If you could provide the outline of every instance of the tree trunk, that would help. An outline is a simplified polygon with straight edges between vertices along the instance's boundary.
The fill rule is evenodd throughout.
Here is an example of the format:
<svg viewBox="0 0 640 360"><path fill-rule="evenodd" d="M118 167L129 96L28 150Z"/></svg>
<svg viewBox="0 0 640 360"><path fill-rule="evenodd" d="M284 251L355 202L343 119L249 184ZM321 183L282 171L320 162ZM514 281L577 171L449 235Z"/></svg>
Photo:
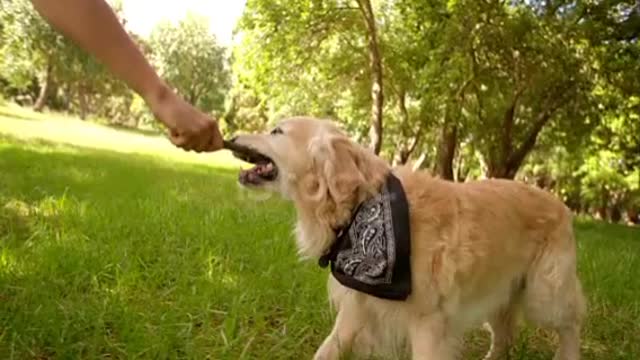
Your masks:
<svg viewBox="0 0 640 360"><path fill-rule="evenodd" d="M408 145L403 145L396 155L395 160L395 164L404 165L409 161L409 159L414 152L417 147L417 144L419 141L420 134L417 135L411 139L411 143Z"/></svg>
<svg viewBox="0 0 640 360"><path fill-rule="evenodd" d="M402 120L401 126L403 139L401 147L396 156L395 163L403 165L407 163L410 157L416 149L421 139L423 131L421 127L416 130L411 129L410 119L408 111L406 107L406 92L402 89L399 94L398 105ZM406 141L410 138L410 141Z"/></svg>
<svg viewBox="0 0 640 360"><path fill-rule="evenodd" d="M52 66L49 61L46 71L42 80L40 89L38 97L34 105L33 109L37 112L41 112L44 108L46 104L51 90L52 70Z"/></svg>
<svg viewBox="0 0 640 360"><path fill-rule="evenodd" d="M598 213L601 219L601 220L606 221L609 219L608 206L608 200L610 196L609 192L606 189L605 185L603 184L600 189L601 193L601 196L600 205L598 209Z"/></svg>
<svg viewBox="0 0 640 360"><path fill-rule="evenodd" d="M627 216L630 222L634 224L640 224L640 211L635 207L631 205L627 208Z"/></svg>
<svg viewBox="0 0 640 360"><path fill-rule="evenodd" d="M88 112L88 107L86 99L86 95L84 93L80 93L79 98L79 104L80 112L79 116L81 120L86 120Z"/></svg>
<svg viewBox="0 0 640 360"><path fill-rule="evenodd" d="M399 158L399 164L404 165L407 163L412 153L415 148L404 148L400 151Z"/></svg>
<svg viewBox="0 0 640 360"><path fill-rule="evenodd" d="M609 212L609 218L611 222L615 223L619 223L622 219L622 209L620 205L616 204L611 207L611 208Z"/></svg>
<svg viewBox="0 0 640 360"><path fill-rule="evenodd" d="M434 173L444 179L453 181L454 179L453 162L455 157L455 153L457 145L457 126L445 123L443 126L436 156L436 162L434 165Z"/></svg>
<svg viewBox="0 0 640 360"><path fill-rule="evenodd" d="M131 96L126 96L124 103L122 106L122 114L124 121L125 121L130 124L128 125L133 128L138 129L140 124L140 117L137 116L133 116L131 112L131 106L133 102L133 97Z"/></svg>
<svg viewBox="0 0 640 360"><path fill-rule="evenodd" d="M234 133L237 129L236 119L238 111L238 103L236 94L230 97L230 103L223 116L225 122L227 126L227 130L231 133Z"/></svg>
<svg viewBox="0 0 640 360"><path fill-rule="evenodd" d="M501 152L493 155L494 159L489 159L487 173L487 177L492 178L497 178L514 179L517 173L527 156L533 149L537 141L538 136L543 128L549 121L559 106L559 105L549 108L540 114L535 120L531 129L526 135L524 140L519 147L514 148L511 143L511 126L505 127L505 131L502 135L503 137L503 147ZM510 108L507 112L511 112L510 116L513 117L512 109Z"/></svg>
<svg viewBox="0 0 640 360"><path fill-rule="evenodd" d="M383 122L383 106L384 102L383 93L383 73L382 60L377 33L377 28L373 11L370 0L358 0L358 6L363 16L367 31L369 56L370 60L371 74L371 94L372 98L371 121L370 131L371 147L375 154L379 154L382 144Z"/></svg>
<svg viewBox="0 0 640 360"><path fill-rule="evenodd" d="M469 173L470 169L466 166L465 165L465 161L464 156L460 156L460 154L458 154L457 159L456 172L454 180L457 182L465 182Z"/></svg>
<svg viewBox="0 0 640 360"><path fill-rule="evenodd" d="M540 133L550 120L558 109L565 104L568 94L571 94L570 89L575 85L571 82L559 85L549 90L549 95L545 102L546 104L543 109L532 122L530 127L524 134L523 139L519 146L515 146L513 135L519 99L525 90L525 87L521 87L514 92L512 101L504 114L502 125L501 140L500 146L489 153L486 160L488 165L486 175L490 178L502 178L513 179L524 162L527 156L534 148Z"/></svg>
<svg viewBox="0 0 640 360"><path fill-rule="evenodd" d="M512 169L508 168L507 164L502 162L495 163L489 161L486 174L487 178L495 178L510 179L514 179L517 172L519 168Z"/></svg>
<svg viewBox="0 0 640 360"><path fill-rule="evenodd" d="M79 107L80 113L79 115L81 120L86 120L88 115L90 112L89 106L88 95L85 87L84 86L80 86L78 95L79 97Z"/></svg>
<svg viewBox="0 0 640 360"><path fill-rule="evenodd" d="M601 206L597 208L597 213L599 217L600 220L605 221L606 221L608 216L607 211L607 207L605 206Z"/></svg>
<svg viewBox="0 0 640 360"><path fill-rule="evenodd" d="M420 169L427 159L427 153L425 152L423 152L416 161L413 165L412 170L413 168L413 171Z"/></svg>

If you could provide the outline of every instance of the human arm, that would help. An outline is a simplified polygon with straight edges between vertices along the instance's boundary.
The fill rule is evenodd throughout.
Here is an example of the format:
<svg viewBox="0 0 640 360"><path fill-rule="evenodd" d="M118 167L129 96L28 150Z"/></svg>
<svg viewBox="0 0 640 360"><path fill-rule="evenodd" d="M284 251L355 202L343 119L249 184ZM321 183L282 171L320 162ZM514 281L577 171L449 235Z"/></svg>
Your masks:
<svg viewBox="0 0 640 360"><path fill-rule="evenodd" d="M172 143L187 150L206 151L214 151L222 148L222 139L216 122L189 104L180 97L161 79L140 50L121 25L110 6L103 0L31 0L35 8L51 25L99 60L116 76L121 79L144 99L158 119L169 128Z"/></svg>

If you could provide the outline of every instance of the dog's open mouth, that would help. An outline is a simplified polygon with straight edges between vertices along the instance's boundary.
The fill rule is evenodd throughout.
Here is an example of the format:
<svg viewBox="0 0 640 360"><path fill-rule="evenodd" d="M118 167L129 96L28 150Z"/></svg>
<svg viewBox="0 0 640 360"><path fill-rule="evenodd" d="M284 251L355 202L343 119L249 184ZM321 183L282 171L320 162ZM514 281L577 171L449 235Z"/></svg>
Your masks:
<svg viewBox="0 0 640 360"><path fill-rule="evenodd" d="M239 180L241 184L246 185L259 185L263 183L272 181L276 180L278 173L277 167L275 165L270 159L269 161L257 163L255 166L250 169L246 170L241 170L239 174Z"/></svg>
<svg viewBox="0 0 640 360"><path fill-rule="evenodd" d="M249 163L254 164L254 166L247 170L241 170L238 178L240 183L244 185L260 185L264 183L276 180L278 175L278 169L272 159L252 148L234 143L225 142L225 148L230 149L235 157Z"/></svg>

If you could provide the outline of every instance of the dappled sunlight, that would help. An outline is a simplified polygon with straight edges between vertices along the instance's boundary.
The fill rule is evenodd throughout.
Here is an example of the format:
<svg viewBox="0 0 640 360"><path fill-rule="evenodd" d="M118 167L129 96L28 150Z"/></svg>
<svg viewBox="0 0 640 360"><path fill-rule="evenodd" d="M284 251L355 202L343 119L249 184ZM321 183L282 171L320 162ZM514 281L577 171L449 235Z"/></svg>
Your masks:
<svg viewBox="0 0 640 360"><path fill-rule="evenodd" d="M47 113L47 114L35 112L27 108L18 105L13 103L0 103L0 124L7 121L12 121L16 119L23 120L40 121L45 120L66 118L66 116L60 114L52 113Z"/></svg>
<svg viewBox="0 0 640 360"><path fill-rule="evenodd" d="M12 211L16 215L23 217L27 217L30 215L32 206L23 201L15 199L9 199L3 206L5 210Z"/></svg>
<svg viewBox="0 0 640 360"><path fill-rule="evenodd" d="M71 181L78 183L81 183L93 181L99 181L103 178L107 176L107 170L97 170L91 173L77 168L71 168L67 171L67 175Z"/></svg>
<svg viewBox="0 0 640 360"><path fill-rule="evenodd" d="M228 271L229 267L225 265L223 258L218 255L215 255L210 253L207 258L205 264L206 270L206 278L210 281L216 283L220 282L221 283L228 287L237 287L238 283L238 275L233 274Z"/></svg>
<svg viewBox="0 0 640 360"><path fill-rule="evenodd" d="M69 233L75 229L65 226L65 218L81 221L86 212L87 203L62 193L58 195L46 195L41 198L30 203L17 199L2 200L0 193L0 236L4 235L8 238L13 237L13 242L6 242L5 246L40 246L44 244L35 240L48 231L55 231L61 234ZM60 240L67 237L56 237Z"/></svg>
<svg viewBox="0 0 640 360"><path fill-rule="evenodd" d="M63 216L70 216L80 220L86 211L87 205L86 201L80 201L72 197L68 197L65 192L60 196L48 196L39 201L33 206L34 214L42 218L47 219Z"/></svg>
<svg viewBox="0 0 640 360"><path fill-rule="evenodd" d="M220 334L224 333L230 352L246 336L261 338L271 331L272 323L285 324L291 315L281 310L274 312L271 297L265 295L265 291L276 293L287 281L270 276L254 266L265 262L264 254L286 251L278 256L286 259L288 246L272 247L266 252L257 250L253 243L261 240L255 233L271 234L277 227L268 215L252 209L254 228L244 227L246 207L233 202L234 180L226 170L215 170L196 164L174 166L147 156L135 155L126 159L107 151L96 150L66 151L69 146L37 152L37 145L7 140L9 145L2 150L0 166L11 171L0 173L0 230L0 282L0 296L5 310L0 313L0 325L11 328L10 336L24 336L26 341L32 341L29 334L48 322L56 322L56 327L44 327L36 345L41 353L62 355L65 349L82 347L91 342L98 344L100 351L116 352L116 344L139 344L139 348L148 348L152 344L167 344L167 349L155 347L150 356L185 350L185 339L201 338L204 346L222 351ZM55 345L62 333L65 337L62 348ZM19 221L24 223L24 231L18 231L16 227ZM280 299L279 306L286 307L286 299ZM183 330L190 335L175 335Z"/></svg>
<svg viewBox="0 0 640 360"><path fill-rule="evenodd" d="M17 257L12 250L5 247L0 247L0 277L13 276L21 276L25 275L25 269L24 262ZM0 298L2 297L0 293Z"/></svg>
<svg viewBox="0 0 640 360"><path fill-rule="evenodd" d="M28 275L38 268L40 259L25 255L32 253L46 252L53 246L67 245L76 248L81 245L78 234L72 235L74 229L65 227L64 217L72 217L80 220L85 210L87 204L68 197L64 194L57 196L46 196L41 199L31 203L18 199L7 199L0 194L0 239L3 243L0 247L0 271L5 277L20 278Z"/></svg>

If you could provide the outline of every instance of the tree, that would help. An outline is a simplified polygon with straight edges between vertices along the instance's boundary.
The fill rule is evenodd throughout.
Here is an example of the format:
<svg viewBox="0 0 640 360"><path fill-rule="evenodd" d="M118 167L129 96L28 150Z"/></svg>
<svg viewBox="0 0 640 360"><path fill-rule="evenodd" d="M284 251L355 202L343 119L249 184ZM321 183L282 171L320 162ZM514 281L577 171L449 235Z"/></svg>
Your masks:
<svg viewBox="0 0 640 360"><path fill-rule="evenodd" d="M459 93L466 82L460 54L455 51L455 45L458 41L454 23L450 21L451 12L446 3L439 1L402 0L391 2L384 8L383 17L384 25L381 29L385 54L386 84L390 102L397 105L397 110L386 116L387 127L400 127L399 136L391 139L390 144L400 144L396 156L399 162L405 163L415 151L423 153L422 158L431 158L423 163L433 168L433 172L444 178L453 180L453 161L458 143L460 114Z"/></svg>
<svg viewBox="0 0 640 360"><path fill-rule="evenodd" d="M589 49L581 46L579 37L562 21L549 20L534 13L530 7L524 5L513 8L475 3L479 8L475 11L468 11L472 3L465 3L465 12L461 14L463 23L467 24L470 36L467 46L468 63L473 81L464 93L465 108L473 139L484 160L487 176L513 178L537 142L542 131L548 126L556 126L559 133L568 129L578 138L589 130L590 95L593 87Z"/></svg>
<svg viewBox="0 0 640 360"><path fill-rule="evenodd" d="M383 106L384 102L383 75L382 56L378 39L378 33L375 15L370 0L358 0L357 2L366 27L367 45L369 55L371 78L371 96L372 102L370 135L371 141L371 147L375 154L379 154L382 146L383 122Z"/></svg>
<svg viewBox="0 0 640 360"><path fill-rule="evenodd" d="M284 1L249 0L237 29L242 38L241 44L234 49L234 72L237 77L236 88L250 90L266 108L269 120L285 116L303 114L341 119L347 129L356 134L361 142L369 134L371 145L374 150L381 147L382 142L383 88L382 47L379 41L373 5L367 1L354 2L341 0L323 1L302 0Z"/></svg>
<svg viewBox="0 0 640 360"><path fill-rule="evenodd" d="M35 78L39 79L40 89L34 108L38 110L42 110L50 90L54 67L58 62L56 54L62 52L65 47L64 39L42 20L35 12L27 0L12 0L4 2L0 11L0 21L3 25L2 40L2 52L3 56L0 62L0 70L9 81L11 85L19 89L27 89Z"/></svg>
<svg viewBox="0 0 640 360"><path fill-rule="evenodd" d="M3 58L0 62L0 70L8 79L12 86L19 89L29 89L36 78L39 90L34 103L34 110L41 111L59 87L66 89L69 104L75 98L82 118L86 118L91 111L91 99L97 94L108 94L108 96L118 96L127 92L124 84L112 77L108 71L91 56L49 26L36 12L28 0L12 0L3 3L0 15L4 27L2 45Z"/></svg>
<svg viewBox="0 0 640 360"><path fill-rule="evenodd" d="M150 39L150 45L153 50L153 59L161 74L187 101L207 112L214 111L222 113L224 109L224 100L229 87L230 77L224 53L225 49L218 45L216 38L210 31L207 19L190 14L176 25L166 22L159 24L152 32Z"/></svg>

